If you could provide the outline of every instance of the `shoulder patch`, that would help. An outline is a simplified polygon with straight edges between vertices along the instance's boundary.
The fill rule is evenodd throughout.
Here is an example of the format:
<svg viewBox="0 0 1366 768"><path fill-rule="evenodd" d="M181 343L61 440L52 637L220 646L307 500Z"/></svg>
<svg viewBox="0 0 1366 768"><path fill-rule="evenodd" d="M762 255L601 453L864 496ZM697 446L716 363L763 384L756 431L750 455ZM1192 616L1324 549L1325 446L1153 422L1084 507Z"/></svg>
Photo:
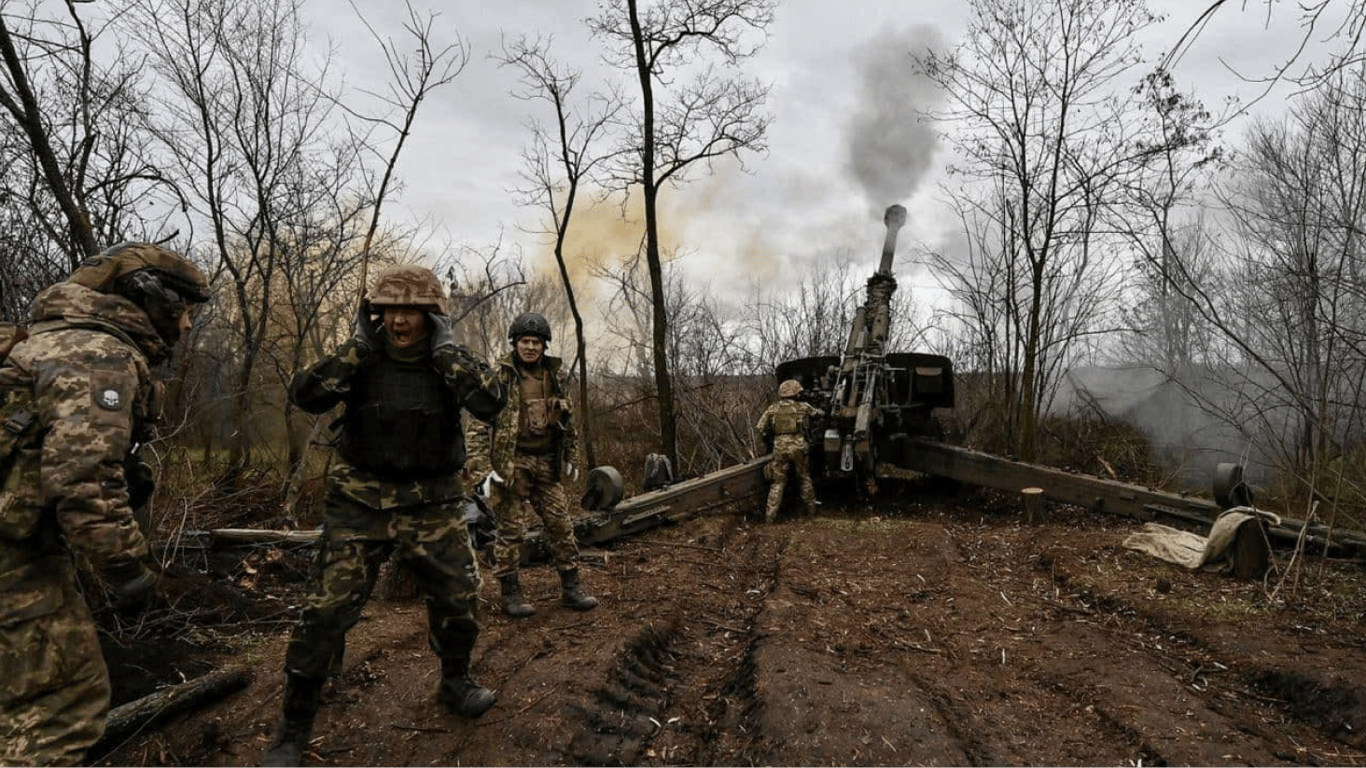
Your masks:
<svg viewBox="0 0 1366 768"><path fill-rule="evenodd" d="M90 414L93 424L113 426L131 426L130 418L133 413L133 401L137 393L137 380L125 374L99 369L90 371Z"/></svg>
<svg viewBox="0 0 1366 768"><path fill-rule="evenodd" d="M96 394L96 403L107 410L121 410L123 399L118 390L113 388L104 388Z"/></svg>

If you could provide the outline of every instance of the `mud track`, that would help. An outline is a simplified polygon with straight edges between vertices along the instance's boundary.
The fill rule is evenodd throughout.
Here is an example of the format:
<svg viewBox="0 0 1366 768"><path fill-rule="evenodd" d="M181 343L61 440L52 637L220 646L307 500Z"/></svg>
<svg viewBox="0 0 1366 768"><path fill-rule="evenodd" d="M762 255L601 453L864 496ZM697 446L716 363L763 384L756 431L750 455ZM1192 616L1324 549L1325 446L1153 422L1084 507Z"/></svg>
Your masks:
<svg viewBox="0 0 1366 768"><path fill-rule="evenodd" d="M1363 575L1357 567L1332 563L1321 587L1269 600L1269 587L1179 568L1119 547L1131 524L1061 510L1041 526L1022 527L1017 515L905 499L766 527L737 514L711 515L591 554L584 581L603 601L593 612L577 613L558 605L558 583L549 568L532 568L522 579L539 613L521 622L496 614L496 584L485 584L486 620L473 673L500 694L496 708L473 723L451 715L432 700L438 672L426 645L423 610L417 600L373 601L349 640L344 673L329 685L309 762L332 765L795 765L1360 764L1366 760L1366 707L1359 681L1366 678ZM277 714L283 636L265 636L236 655L260 669L252 688L213 708L119 748L106 761L125 764L256 764Z"/></svg>

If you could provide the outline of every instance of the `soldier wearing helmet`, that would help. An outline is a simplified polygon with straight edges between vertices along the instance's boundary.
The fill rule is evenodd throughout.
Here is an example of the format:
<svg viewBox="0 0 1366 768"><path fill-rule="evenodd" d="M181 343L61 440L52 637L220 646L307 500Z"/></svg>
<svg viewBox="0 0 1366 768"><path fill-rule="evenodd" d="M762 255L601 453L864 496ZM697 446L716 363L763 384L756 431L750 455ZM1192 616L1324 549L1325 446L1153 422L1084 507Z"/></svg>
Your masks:
<svg viewBox="0 0 1366 768"><path fill-rule="evenodd" d="M297 765L308 746L325 679L343 652L345 633L358 621L383 564L395 551L428 605L428 641L442 667L436 697L463 717L478 718L495 703L495 695L470 678L471 653L478 637L478 594L481 584L477 560L461 510L464 491L461 476L466 457L461 409L483 419L494 419L506 401L505 389L491 368L454 340L445 291L432 271L409 264L382 269L355 317L352 334L333 354L294 376L289 397L299 408L317 415L344 404L335 456L327 476L323 539L301 616L286 649L282 720L264 765Z"/></svg>
<svg viewBox="0 0 1366 768"><path fill-rule="evenodd" d="M778 390L779 400L764 411L756 425L756 431L764 442L772 441L772 459L769 469L771 483L765 511L765 521L771 523L775 521L785 491L789 470L795 471L800 484L801 496L808 514L814 514L817 502L809 468L807 434L814 420L821 416L821 412L810 404L796 399L803 391L800 381L789 379L781 383Z"/></svg>
<svg viewBox="0 0 1366 768"><path fill-rule="evenodd" d="M112 605L119 610L134 610L142 606L157 581L146 536L135 514L151 493L140 481L151 476L137 456L137 446L153 438L164 386L152 376L151 367L170 358L179 337L191 327L191 309L209 299L209 284L198 268L179 254L150 243L122 243L84 261L67 280L42 290L32 303L27 337L17 342L0 365L0 474L4 499L0 509L0 647L7 676L0 688L0 764L80 764L104 730L111 688L90 609L78 586L73 553L92 566Z"/></svg>
<svg viewBox="0 0 1366 768"><path fill-rule="evenodd" d="M508 386L508 405L490 425L471 421L467 435L471 451L471 472L485 479L482 486L496 513L499 533L494 545L494 572L500 582L504 614L522 619L536 611L523 597L518 574L526 522L534 512L543 522L553 561L561 582L561 603L576 610L590 610L599 603L580 582L578 566L579 553L564 487L564 478L577 479L578 434L561 369L562 359L544 354L551 339L551 327L543 315L529 311L516 317L508 329L512 352L498 364L499 377Z"/></svg>

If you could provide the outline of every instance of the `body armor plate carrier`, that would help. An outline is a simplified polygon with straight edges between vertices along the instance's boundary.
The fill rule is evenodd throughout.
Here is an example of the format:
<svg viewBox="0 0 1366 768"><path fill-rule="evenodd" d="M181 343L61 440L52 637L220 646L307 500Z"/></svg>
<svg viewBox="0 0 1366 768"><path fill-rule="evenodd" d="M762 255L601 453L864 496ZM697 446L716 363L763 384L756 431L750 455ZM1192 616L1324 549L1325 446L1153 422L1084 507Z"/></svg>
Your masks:
<svg viewBox="0 0 1366 768"><path fill-rule="evenodd" d="M346 460L361 469L398 480L418 479L451 474L459 470L465 462L465 449L458 408L441 375L435 371L427 360L413 363L400 362L382 354L376 362L358 372L348 399L340 452Z"/></svg>
<svg viewBox="0 0 1366 768"><path fill-rule="evenodd" d="M773 415L772 427L774 434L779 435L797 434L804 433L806 428L806 416L794 407L784 405Z"/></svg>

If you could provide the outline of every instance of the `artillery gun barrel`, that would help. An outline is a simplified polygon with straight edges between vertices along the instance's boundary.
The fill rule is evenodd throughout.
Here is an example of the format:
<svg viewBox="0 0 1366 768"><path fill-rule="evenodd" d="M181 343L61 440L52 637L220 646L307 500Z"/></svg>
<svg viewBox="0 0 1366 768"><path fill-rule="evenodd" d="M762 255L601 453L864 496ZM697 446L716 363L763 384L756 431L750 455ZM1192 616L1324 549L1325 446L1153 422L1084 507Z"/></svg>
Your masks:
<svg viewBox="0 0 1366 768"><path fill-rule="evenodd" d="M879 273L890 273L895 252L897 236L900 229L905 224L907 216L906 208L898 204L894 204L887 208L884 215L884 222L887 229L879 269Z"/></svg>
<svg viewBox="0 0 1366 768"><path fill-rule="evenodd" d="M903 206L894 204L886 209L884 220L887 229L879 270L869 280L867 286L867 297L865 314L869 332L863 350L869 354L880 355L885 352L884 346L890 327L890 299L896 288L896 281L891 272L898 232L905 222L907 213Z"/></svg>

